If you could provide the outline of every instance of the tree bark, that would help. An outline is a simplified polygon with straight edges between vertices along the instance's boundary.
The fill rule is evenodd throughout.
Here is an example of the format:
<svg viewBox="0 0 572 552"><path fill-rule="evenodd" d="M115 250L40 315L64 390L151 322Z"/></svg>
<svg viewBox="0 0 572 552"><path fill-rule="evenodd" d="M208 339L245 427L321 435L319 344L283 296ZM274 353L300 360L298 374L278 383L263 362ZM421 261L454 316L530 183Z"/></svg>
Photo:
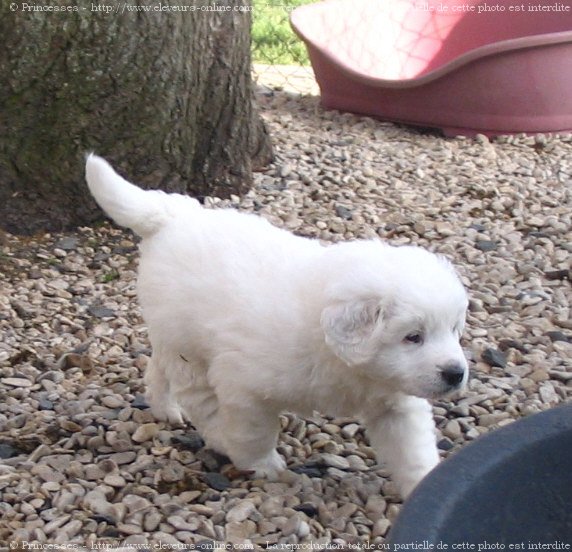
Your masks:
<svg viewBox="0 0 572 552"><path fill-rule="evenodd" d="M269 138L253 105L250 68L250 12L245 0L221 0L213 1L183 0L188 12L165 11L173 4L150 0L136 0L131 4L60 0L53 8L71 11L45 11L45 3L0 0L0 34L4 43L0 53L0 225L8 231L20 233L64 229L93 222L104 217L87 192L83 172L85 154L91 150L108 158L131 180L144 185L198 196L213 195L224 197L245 192L251 185L253 169L264 165L272 158Z"/></svg>

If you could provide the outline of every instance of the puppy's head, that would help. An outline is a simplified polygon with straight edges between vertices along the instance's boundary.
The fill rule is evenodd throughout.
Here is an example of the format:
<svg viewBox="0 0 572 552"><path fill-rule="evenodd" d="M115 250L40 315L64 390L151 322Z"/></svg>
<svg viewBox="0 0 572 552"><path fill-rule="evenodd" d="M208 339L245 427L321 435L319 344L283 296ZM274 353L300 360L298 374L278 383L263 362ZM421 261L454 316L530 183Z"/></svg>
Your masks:
<svg viewBox="0 0 572 552"><path fill-rule="evenodd" d="M418 248L393 248L387 260L389 265L377 275L377 282L372 282L370 270L353 271L351 286L345 286L344 293L336 295L322 311L321 324L327 346L343 361L371 378L384 383L391 390L427 398L434 398L461 389L467 381L468 371L467 361L459 343L464 326L468 302L465 290L450 264L443 259Z"/></svg>

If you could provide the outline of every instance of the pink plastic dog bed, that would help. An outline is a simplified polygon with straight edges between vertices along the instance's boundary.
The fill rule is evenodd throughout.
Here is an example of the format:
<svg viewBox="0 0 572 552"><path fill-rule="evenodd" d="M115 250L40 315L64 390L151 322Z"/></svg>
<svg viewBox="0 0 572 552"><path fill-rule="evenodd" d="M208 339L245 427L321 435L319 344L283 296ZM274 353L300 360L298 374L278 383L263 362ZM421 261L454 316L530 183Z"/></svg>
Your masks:
<svg viewBox="0 0 572 552"><path fill-rule="evenodd" d="M447 135L481 133L492 135L508 133L567 132L572 131L572 7L567 0L407 0L328 0L296 8L291 15L291 23L295 31L306 43L325 107L348 111L411 124L442 128Z"/></svg>

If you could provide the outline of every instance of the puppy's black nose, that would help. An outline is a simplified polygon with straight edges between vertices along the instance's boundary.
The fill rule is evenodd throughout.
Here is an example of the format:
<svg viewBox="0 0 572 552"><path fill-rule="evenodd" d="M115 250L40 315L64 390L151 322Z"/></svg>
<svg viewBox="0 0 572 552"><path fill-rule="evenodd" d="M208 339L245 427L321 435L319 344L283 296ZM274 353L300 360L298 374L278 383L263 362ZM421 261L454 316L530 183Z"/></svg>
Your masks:
<svg viewBox="0 0 572 552"><path fill-rule="evenodd" d="M448 387L458 387L462 383L464 376L465 370L461 365L454 363L443 366L441 369L441 377Z"/></svg>

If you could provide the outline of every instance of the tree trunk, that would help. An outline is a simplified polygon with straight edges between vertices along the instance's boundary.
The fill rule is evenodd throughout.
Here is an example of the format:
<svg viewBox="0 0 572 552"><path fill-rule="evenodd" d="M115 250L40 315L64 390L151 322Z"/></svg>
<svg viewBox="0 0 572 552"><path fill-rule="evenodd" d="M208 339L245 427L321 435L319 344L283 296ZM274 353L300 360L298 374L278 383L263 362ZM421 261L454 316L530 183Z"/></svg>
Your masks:
<svg viewBox="0 0 572 552"><path fill-rule="evenodd" d="M132 4L64 0L54 3L0 0L0 34L3 44L0 53L0 225L8 231L20 233L64 229L93 222L104 217L87 192L83 174L85 153L92 151L108 158L130 179L146 186L198 196L213 195L224 197L245 192L251 186L252 170L270 161L271 151L266 129L253 106L250 69L250 12L245 0L217 0L217 4L190 0L179 3L187 12L161 11L174 5L151 0L138 0ZM42 9L71 11L34 11Z"/></svg>

